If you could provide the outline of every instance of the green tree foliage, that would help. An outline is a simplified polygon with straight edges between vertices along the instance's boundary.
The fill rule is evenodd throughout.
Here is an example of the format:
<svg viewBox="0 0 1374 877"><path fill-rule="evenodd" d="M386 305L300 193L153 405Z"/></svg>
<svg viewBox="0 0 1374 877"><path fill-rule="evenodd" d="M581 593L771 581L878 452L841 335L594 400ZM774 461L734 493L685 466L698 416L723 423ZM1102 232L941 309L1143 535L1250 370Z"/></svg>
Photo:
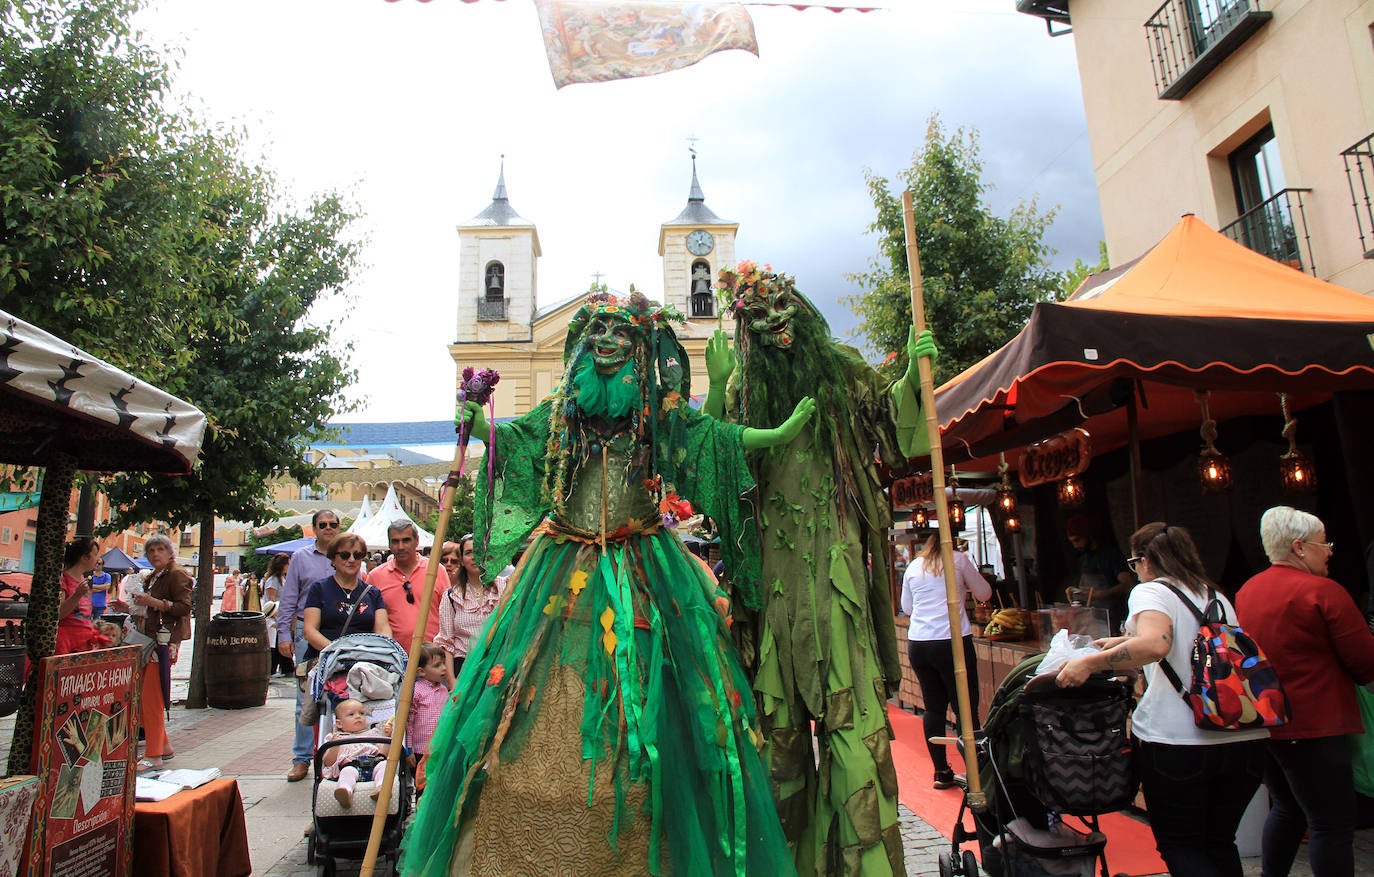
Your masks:
<svg viewBox="0 0 1374 877"><path fill-rule="evenodd" d="M465 475L460 481L453 495L453 505L446 533L441 536L437 532L439 512L432 513L423 524L424 528L430 532L435 533L436 545L433 556L438 558L438 543L445 541L458 541L463 535L472 532L474 519L474 483L472 475Z"/></svg>
<svg viewBox="0 0 1374 877"><path fill-rule="evenodd" d="M332 341L332 327L311 322L312 306L342 290L357 262L357 244L346 237L354 213L335 196L320 196L301 206L283 204L272 175L243 158L243 146L234 134L205 125L164 103L172 69L130 24L145 0L0 0L0 306L199 406L210 419L198 468L185 478L126 474L104 484L116 511L112 527L150 520L201 525L201 582L196 599L197 630L188 705L203 706L203 639L209 616L214 517L258 522L269 518L267 479L278 473L309 484L318 474L304 454L335 413L349 409L341 394L354 375L346 364L348 348Z"/></svg>
<svg viewBox="0 0 1374 877"><path fill-rule="evenodd" d="M1040 212L1034 201L1017 205L1006 218L996 216L984 200L989 187L981 180L982 166L976 132L962 129L948 135L937 116L930 117L924 146L914 154L911 166L898 173L895 194L892 181L866 170L865 179L878 214L869 229L879 240L879 251L868 271L848 276L864 290L846 301L860 319L859 332L868 348L879 356L897 353L881 367L895 377L906 370L906 337L912 321L909 281L900 191L907 188L913 192L915 226L923 281L926 318L940 348L936 371L937 384L962 371L1010 339L1023 326L1036 302L1055 300L1061 276L1048 265L1052 251L1043 240L1056 211Z"/></svg>
<svg viewBox="0 0 1374 877"><path fill-rule="evenodd" d="M167 63L132 30L129 21L145 0L0 0L0 307L175 393L183 392L178 378L192 365L186 338L240 333L231 311L218 307L202 277L201 241L209 233L200 210L203 150L195 123L163 108L170 77Z"/></svg>
<svg viewBox="0 0 1374 877"><path fill-rule="evenodd" d="M265 554L257 554L256 549L264 546L276 544L302 538L304 534L301 525L292 525L261 536L251 535L248 541L248 548L243 557L241 569L253 573L261 580L265 575L271 555Z"/></svg>
<svg viewBox="0 0 1374 877"><path fill-rule="evenodd" d="M1106 241L1099 241L1099 258L1096 264L1089 264L1078 258L1072 267L1063 272L1057 299L1062 301L1066 299L1086 280L1089 275L1103 272L1110 268Z"/></svg>

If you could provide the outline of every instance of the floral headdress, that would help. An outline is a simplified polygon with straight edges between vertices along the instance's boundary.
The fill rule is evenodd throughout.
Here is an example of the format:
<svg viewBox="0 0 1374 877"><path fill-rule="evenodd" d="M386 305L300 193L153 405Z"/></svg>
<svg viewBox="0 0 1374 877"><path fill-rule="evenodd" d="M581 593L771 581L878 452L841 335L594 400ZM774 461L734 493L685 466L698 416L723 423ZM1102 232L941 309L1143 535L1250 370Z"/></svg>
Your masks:
<svg viewBox="0 0 1374 877"><path fill-rule="evenodd" d="M816 311L809 301L796 290L795 278L787 274L773 271L770 264L760 266L751 259L740 262L735 268L723 267L718 272L717 294L722 305L738 317L742 311L752 307L765 307L775 293L785 291L812 311Z"/></svg>
<svg viewBox="0 0 1374 877"><path fill-rule="evenodd" d="M623 297L609 293L604 286L595 289L587 297L583 305L572 317L565 342L564 355L565 363L569 361L574 351L583 338L586 328L595 316L609 315L643 333L653 328L670 329L673 323L682 324L686 322L685 317L678 309L670 305L661 306L649 299L631 285L630 293Z"/></svg>

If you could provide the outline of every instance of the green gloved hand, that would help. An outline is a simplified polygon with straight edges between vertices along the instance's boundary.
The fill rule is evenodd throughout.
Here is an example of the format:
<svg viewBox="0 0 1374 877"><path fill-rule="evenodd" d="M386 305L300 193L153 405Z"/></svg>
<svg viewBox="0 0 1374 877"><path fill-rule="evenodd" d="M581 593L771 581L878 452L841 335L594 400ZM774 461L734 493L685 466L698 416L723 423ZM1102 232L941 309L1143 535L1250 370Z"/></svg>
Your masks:
<svg viewBox="0 0 1374 877"><path fill-rule="evenodd" d="M731 348L729 338L723 330L717 328L707 340L705 351L705 362L710 385L724 387L736 366L734 354Z"/></svg>
<svg viewBox="0 0 1374 877"><path fill-rule="evenodd" d="M932 369L938 357L938 349L934 340L933 333L928 329L922 330L918 336L913 325L909 330L907 349L909 360L906 378L913 386L919 384L918 358L923 357L929 357Z"/></svg>
<svg viewBox="0 0 1374 877"><path fill-rule="evenodd" d="M481 406L477 402L468 401L463 403L464 407L461 412L461 425L467 425L469 436L476 436L485 442L489 435L489 427L487 423ZM455 428L460 427L460 417L455 417Z"/></svg>
<svg viewBox="0 0 1374 877"><path fill-rule="evenodd" d="M746 428L741 439L746 450L754 450L774 447L790 444L800 433L803 428L815 413L816 403L812 397L805 397L797 403L793 413L783 424L771 429Z"/></svg>

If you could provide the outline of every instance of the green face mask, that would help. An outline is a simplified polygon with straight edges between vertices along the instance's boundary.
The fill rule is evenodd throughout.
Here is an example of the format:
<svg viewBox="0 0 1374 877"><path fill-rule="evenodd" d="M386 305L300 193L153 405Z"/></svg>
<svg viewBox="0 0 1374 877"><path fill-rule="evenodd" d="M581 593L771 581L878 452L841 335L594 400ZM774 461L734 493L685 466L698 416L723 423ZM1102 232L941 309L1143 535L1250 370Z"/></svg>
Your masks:
<svg viewBox="0 0 1374 877"><path fill-rule="evenodd" d="M641 399L641 389L634 368L634 362L627 359L616 373L608 375L602 374L599 366L591 356L581 362L574 376L577 393L576 399L579 410L587 416L600 417L608 421L614 421L631 414Z"/></svg>
<svg viewBox="0 0 1374 877"><path fill-rule="evenodd" d="M790 324L798 309L798 304L786 290L781 290L752 301L743 311L742 316L749 332L757 338L760 344L787 349L792 345L793 337Z"/></svg>
<svg viewBox="0 0 1374 877"><path fill-rule="evenodd" d="M624 322L604 315L599 315L591 320L585 333L588 340L597 373L604 375L612 375L619 371L630 359L634 345L633 329Z"/></svg>

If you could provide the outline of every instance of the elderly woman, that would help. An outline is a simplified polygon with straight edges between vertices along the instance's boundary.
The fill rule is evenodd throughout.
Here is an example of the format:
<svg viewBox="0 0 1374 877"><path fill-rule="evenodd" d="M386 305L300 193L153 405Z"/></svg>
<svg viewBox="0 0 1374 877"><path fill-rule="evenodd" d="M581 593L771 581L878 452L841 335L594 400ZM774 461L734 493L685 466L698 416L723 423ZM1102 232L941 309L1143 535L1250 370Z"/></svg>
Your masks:
<svg viewBox="0 0 1374 877"><path fill-rule="evenodd" d="M462 537L460 542L445 542L442 549L441 562L449 578L450 586L440 606L439 619L439 631L434 643L444 651L450 685L460 671L472 640L480 631L497 606L506 581L499 576L492 584L484 584L481 570L475 559L473 534L467 534Z"/></svg>
<svg viewBox="0 0 1374 877"><path fill-rule="evenodd" d="M190 577L176 562L175 550L170 539L161 533L147 538L144 546L145 556L152 568L145 582L143 591L132 595L128 601L142 610L142 619L134 619L141 633L155 640L164 626L170 634L169 648L164 652L157 652L144 667L140 705L145 741L144 759L139 762L140 770L160 767L163 759L172 757L166 733L164 711L168 692L164 691L159 664L165 653L168 663L175 663L180 642L190 637L191 596L192 582ZM127 603L120 601L114 610L139 615Z"/></svg>
<svg viewBox="0 0 1374 877"><path fill-rule="evenodd" d="M1181 679L1189 678L1192 647L1200 626L1193 608L1202 613L1214 598L1219 602L1228 621L1236 621L1236 611L1209 579L1187 530L1157 522L1144 526L1131 537L1129 565L1143 582L1130 591L1124 635L1097 641L1102 651L1066 662L1056 677L1061 686L1079 686L1094 672L1144 667L1148 686L1134 714L1133 728L1140 745L1136 761L1157 847L1171 874L1241 877L1242 867L1234 836L1245 810L1259 786L1266 758L1267 729L1219 732L1197 728L1192 711L1165 674L1160 662L1167 661Z"/></svg>
<svg viewBox="0 0 1374 877"><path fill-rule="evenodd" d="M309 585L304 602L304 631L307 644L305 655L307 660L315 657L334 640L348 633L369 632L391 636L386 610L380 591L362 580L361 567L368 553L365 541L355 534L345 533L331 543L327 555L334 568L333 574Z"/></svg>
<svg viewBox="0 0 1374 877"><path fill-rule="evenodd" d="M1287 693L1292 714L1290 723L1273 729L1269 745L1270 761L1264 780L1272 799L1262 837L1262 869L1270 877L1288 874L1305 831L1310 835L1309 854L1314 875L1352 875L1356 800L1347 735L1363 732L1354 687L1374 680L1374 639L1350 593L1326 575L1334 548L1319 517L1281 505L1264 512L1260 526L1261 541L1272 566L1245 582L1236 599L1241 624L1263 649Z"/></svg>

